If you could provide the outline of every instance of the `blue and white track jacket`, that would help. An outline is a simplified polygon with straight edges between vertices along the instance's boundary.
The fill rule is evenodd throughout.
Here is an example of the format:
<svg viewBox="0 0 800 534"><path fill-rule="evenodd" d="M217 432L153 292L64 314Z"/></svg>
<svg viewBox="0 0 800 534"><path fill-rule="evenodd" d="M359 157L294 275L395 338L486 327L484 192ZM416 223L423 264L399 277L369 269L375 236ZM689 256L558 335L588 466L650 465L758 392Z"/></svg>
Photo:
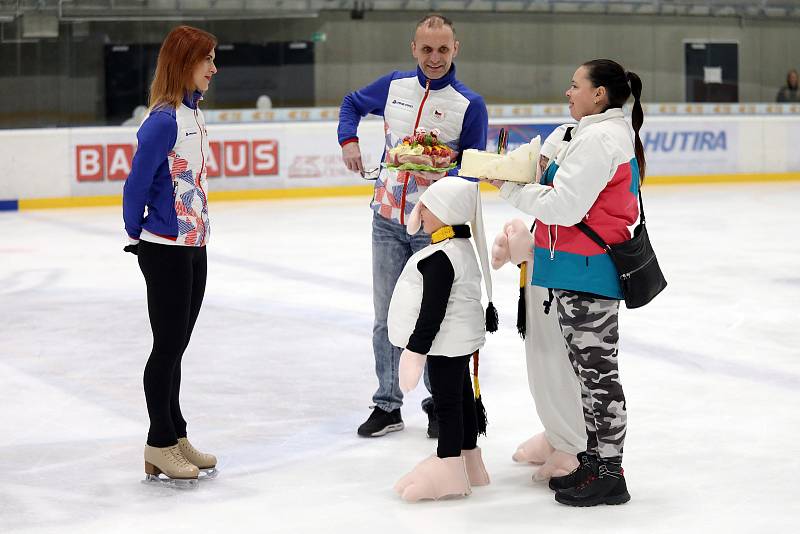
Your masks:
<svg viewBox="0 0 800 534"><path fill-rule="evenodd" d="M454 64L448 73L440 79L433 80L426 77L419 67L414 71L395 71L380 78L371 84L345 96L340 109L338 135L340 146L358 140L357 129L362 117L372 114L384 117L385 143L384 159L387 151L408 135L412 134L420 126L429 131L435 128L440 131L439 140L459 153L468 148L485 150L488 125L488 114L483 98L456 79ZM405 218L413 209L420 195L431 184L430 180L407 172L390 170L383 168L376 182L374 195L371 205L372 209L389 219L405 224ZM449 173L457 174L457 168Z"/></svg>
<svg viewBox="0 0 800 534"><path fill-rule="evenodd" d="M134 244L140 239L157 243L188 246L205 246L209 240L210 230L207 201L207 178L206 159L210 150L204 117L197 104L203 95L198 91L186 96L180 107L161 106L150 111L137 133L138 146L132 162L132 169L125 183L123 193L123 217L127 234Z"/></svg>

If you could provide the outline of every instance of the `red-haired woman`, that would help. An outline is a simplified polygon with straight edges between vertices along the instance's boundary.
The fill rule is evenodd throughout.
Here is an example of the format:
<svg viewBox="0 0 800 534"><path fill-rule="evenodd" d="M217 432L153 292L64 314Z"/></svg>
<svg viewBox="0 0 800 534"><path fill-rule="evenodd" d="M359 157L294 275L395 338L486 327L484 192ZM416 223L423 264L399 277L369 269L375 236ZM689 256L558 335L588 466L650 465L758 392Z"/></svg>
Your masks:
<svg viewBox="0 0 800 534"><path fill-rule="evenodd" d="M180 26L171 31L162 44L150 92L149 113L137 133L138 146L123 193L123 217L130 244L124 249L138 255L138 263L146 281L148 309L153 338L153 347L144 371L144 388L150 424L144 455L147 481L173 481L192 486L197 483L199 470L215 475L216 457L197 451L187 440L186 422L182 415L179 400L182 356L187 346L203 300L207 270L206 247L210 234L207 200L206 160L209 150L205 120L197 105L217 70L214 63L217 39L207 32L187 26Z"/></svg>

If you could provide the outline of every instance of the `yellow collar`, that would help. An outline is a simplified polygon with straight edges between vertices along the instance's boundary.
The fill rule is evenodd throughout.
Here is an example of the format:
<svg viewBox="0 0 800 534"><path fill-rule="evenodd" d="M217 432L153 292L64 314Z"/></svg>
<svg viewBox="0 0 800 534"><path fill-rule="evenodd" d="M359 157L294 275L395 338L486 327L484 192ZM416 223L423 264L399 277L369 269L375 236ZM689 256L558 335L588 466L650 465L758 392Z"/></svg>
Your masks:
<svg viewBox="0 0 800 534"><path fill-rule="evenodd" d="M455 232L452 226L445 226L432 233L431 237L431 243L436 244L451 238L455 237Z"/></svg>

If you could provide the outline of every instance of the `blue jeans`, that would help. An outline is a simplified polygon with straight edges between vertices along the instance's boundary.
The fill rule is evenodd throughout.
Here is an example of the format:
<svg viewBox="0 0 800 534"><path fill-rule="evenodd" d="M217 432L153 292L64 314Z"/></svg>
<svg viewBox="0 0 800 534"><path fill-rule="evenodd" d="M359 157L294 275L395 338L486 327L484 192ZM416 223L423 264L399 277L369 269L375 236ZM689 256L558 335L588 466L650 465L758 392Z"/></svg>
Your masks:
<svg viewBox="0 0 800 534"><path fill-rule="evenodd" d="M403 394L399 386L398 368L402 349L392 345L388 338L387 318L390 301L397 281L408 260L412 255L430 244L430 235L420 232L413 236L408 235L405 226L373 212L372 235L372 259L374 318L373 335L373 349L379 386L373 397L373 403L381 409L389 412L402 407ZM426 365L424 380L427 390L431 389ZM427 408L433 401L430 396L422 401L423 408Z"/></svg>

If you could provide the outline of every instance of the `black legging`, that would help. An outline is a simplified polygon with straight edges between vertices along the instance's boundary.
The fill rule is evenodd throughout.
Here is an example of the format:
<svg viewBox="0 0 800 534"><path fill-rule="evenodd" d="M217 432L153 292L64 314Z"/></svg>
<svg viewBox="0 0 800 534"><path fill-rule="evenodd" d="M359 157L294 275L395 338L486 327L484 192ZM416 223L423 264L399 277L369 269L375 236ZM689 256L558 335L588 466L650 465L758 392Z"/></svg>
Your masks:
<svg viewBox="0 0 800 534"><path fill-rule="evenodd" d="M188 344L203 300L207 271L206 247L197 247L157 244L140 241L138 252L138 263L146 281L148 309L153 338L153 347L144 371L144 388L150 423L147 444L154 447L165 447L177 444L177 438L186 437L186 423L181 412L179 400L182 355Z"/></svg>
<svg viewBox="0 0 800 534"><path fill-rule="evenodd" d="M473 450L477 444L477 417L469 370L470 356L453 357L439 356L429 356L427 362L436 416L439 423L439 434L437 456L441 458L460 456L462 450Z"/></svg>

